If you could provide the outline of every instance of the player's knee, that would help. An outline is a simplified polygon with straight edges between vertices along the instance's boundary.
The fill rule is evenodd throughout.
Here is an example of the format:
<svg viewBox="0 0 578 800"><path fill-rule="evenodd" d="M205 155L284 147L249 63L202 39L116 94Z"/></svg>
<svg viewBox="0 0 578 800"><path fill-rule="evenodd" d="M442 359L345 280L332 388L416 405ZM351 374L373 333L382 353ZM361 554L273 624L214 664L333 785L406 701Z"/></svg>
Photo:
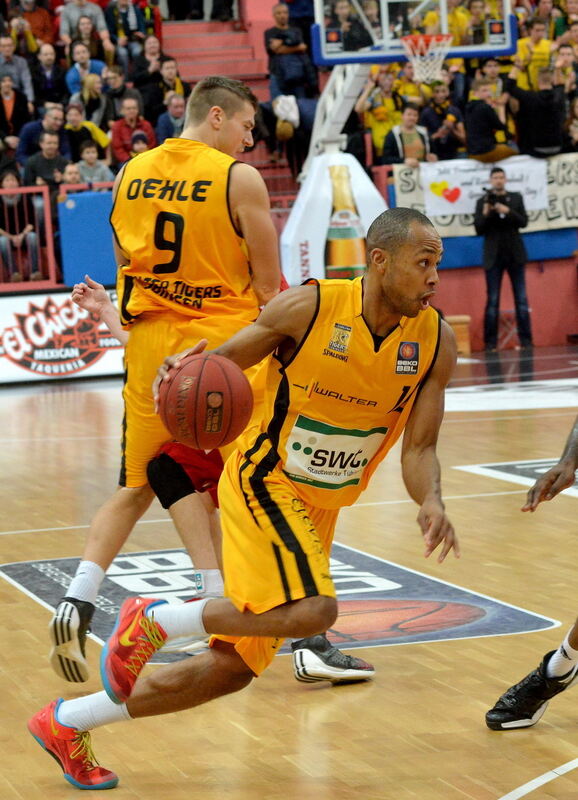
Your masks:
<svg viewBox="0 0 578 800"><path fill-rule="evenodd" d="M195 492L195 488L184 468L166 453L161 453L149 462L147 468L147 476L149 483L164 509L168 509L177 501Z"/></svg>
<svg viewBox="0 0 578 800"><path fill-rule="evenodd" d="M299 631L295 634L300 637L305 637L314 635L324 632L335 623L338 613L337 602L335 598L327 596L319 595L319 596L307 598L299 603L300 618L298 623Z"/></svg>

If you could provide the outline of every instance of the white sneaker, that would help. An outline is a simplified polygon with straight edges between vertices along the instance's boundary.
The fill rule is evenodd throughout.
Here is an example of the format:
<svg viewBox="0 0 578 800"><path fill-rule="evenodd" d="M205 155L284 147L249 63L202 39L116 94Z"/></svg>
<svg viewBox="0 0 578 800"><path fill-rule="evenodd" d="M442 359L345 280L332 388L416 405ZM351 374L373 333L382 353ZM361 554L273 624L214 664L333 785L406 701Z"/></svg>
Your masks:
<svg viewBox="0 0 578 800"><path fill-rule="evenodd" d="M331 645L324 633L296 641L291 644L294 670L296 679L303 682L329 681L335 683L360 681L371 679L375 673L374 667L362 659L345 654Z"/></svg>

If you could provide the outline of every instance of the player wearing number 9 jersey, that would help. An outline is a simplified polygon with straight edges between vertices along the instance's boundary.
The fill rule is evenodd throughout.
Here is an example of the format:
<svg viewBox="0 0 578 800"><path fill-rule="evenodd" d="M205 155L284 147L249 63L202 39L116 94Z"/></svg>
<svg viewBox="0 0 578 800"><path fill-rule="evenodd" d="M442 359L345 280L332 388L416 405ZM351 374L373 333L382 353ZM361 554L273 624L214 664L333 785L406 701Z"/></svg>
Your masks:
<svg viewBox="0 0 578 800"><path fill-rule="evenodd" d="M119 489L98 511L91 524L81 563L49 626L52 643L50 661L57 674L69 681L85 681L89 675L83 643L105 572L154 496L147 479L147 465L171 437L154 411L152 384L157 368L167 353L179 352L205 338L213 349L258 318L259 309L278 293L281 275L278 263L277 238L270 214L268 194L263 179L252 166L235 161L235 155L253 144L252 131L258 102L250 90L239 81L219 76L202 79L189 98L182 135L128 162L116 178L111 218L115 254L119 268L119 294L122 323L131 330L125 353L124 414ZM188 523L195 526L189 537L200 546L202 508L188 514ZM211 544L209 559L215 559ZM195 566L204 567L195 556Z"/></svg>
<svg viewBox="0 0 578 800"><path fill-rule="evenodd" d="M269 202L264 182L254 168L235 161L234 153L251 144L256 99L241 83L218 77L202 80L193 93L182 138L170 140L128 162L117 179L111 220L119 266L119 302L122 322L132 330L126 352L127 378L124 394L126 412L121 486L136 487L146 483L146 465L169 437L152 406L151 387L156 367L167 352L176 352L206 337L213 348L256 319L260 306L277 293L280 277L275 251L275 234L269 215Z"/></svg>

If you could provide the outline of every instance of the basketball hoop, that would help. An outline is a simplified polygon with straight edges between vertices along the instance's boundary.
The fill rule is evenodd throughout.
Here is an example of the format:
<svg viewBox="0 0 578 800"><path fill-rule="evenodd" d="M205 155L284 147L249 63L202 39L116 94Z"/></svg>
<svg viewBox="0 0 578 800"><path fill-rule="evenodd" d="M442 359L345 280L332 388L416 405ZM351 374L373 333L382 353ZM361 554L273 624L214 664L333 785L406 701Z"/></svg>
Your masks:
<svg viewBox="0 0 578 800"><path fill-rule="evenodd" d="M421 83L429 83L440 77L442 65L450 48L453 39L452 34L427 35L423 34L412 34L400 38L407 57L414 67L415 79Z"/></svg>

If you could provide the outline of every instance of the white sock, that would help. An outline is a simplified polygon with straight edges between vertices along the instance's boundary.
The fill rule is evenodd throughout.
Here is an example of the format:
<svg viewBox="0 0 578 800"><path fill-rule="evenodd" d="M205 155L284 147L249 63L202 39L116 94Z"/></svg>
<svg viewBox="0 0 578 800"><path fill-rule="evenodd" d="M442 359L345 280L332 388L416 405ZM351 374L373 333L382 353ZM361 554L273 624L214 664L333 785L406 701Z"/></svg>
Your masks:
<svg viewBox="0 0 578 800"><path fill-rule="evenodd" d="M153 608L148 616L154 616L155 621L163 628L167 635L168 639L187 636L204 636L208 635L203 623L203 610L210 598L203 598L181 604L164 603Z"/></svg>
<svg viewBox="0 0 578 800"><path fill-rule="evenodd" d="M66 593L66 597L71 597L94 604L100 588L105 576L105 571L96 563L89 561L81 561Z"/></svg>
<svg viewBox="0 0 578 800"><path fill-rule="evenodd" d="M199 569L194 572L194 580L198 594L207 597L223 597L224 591L224 584L220 570L216 569Z"/></svg>
<svg viewBox="0 0 578 800"><path fill-rule="evenodd" d="M117 705L108 697L105 691L70 700L66 700L58 706L57 719L62 725L75 728L80 731L85 731L114 722L132 719L125 704Z"/></svg>
<svg viewBox="0 0 578 800"><path fill-rule="evenodd" d="M548 677L562 678L566 676L574 670L578 664L578 650L573 649L569 643L569 633L563 642L550 659L547 665L546 671Z"/></svg>

